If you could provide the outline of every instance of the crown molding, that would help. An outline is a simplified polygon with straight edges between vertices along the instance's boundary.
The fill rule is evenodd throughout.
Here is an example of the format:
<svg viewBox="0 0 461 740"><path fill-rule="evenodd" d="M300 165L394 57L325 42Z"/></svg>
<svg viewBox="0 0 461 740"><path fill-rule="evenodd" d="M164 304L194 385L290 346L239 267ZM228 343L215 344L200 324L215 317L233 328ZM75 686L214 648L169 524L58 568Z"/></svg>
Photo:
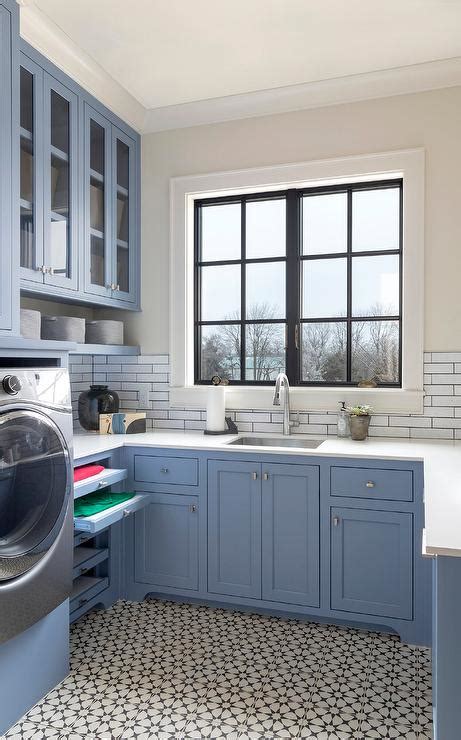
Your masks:
<svg viewBox="0 0 461 740"><path fill-rule="evenodd" d="M34 5L34 0L20 0L20 29L21 37L67 74L85 89L104 104L138 132L142 131L145 123L146 109L122 86L101 67L95 60L72 41L65 33Z"/></svg>
<svg viewBox="0 0 461 740"><path fill-rule="evenodd" d="M37 8L33 0L19 0L20 8L21 36L29 43L140 133L149 133L289 112L431 90L461 85L461 57L454 58L347 76L283 87L150 109L146 109L143 105L101 67L95 60L72 41L59 27Z"/></svg>
<svg viewBox="0 0 461 740"><path fill-rule="evenodd" d="M270 115L334 105L419 92L461 85L461 57L390 69L323 80L319 81L243 94L211 99L148 110L146 115L144 133L216 123L246 118Z"/></svg>

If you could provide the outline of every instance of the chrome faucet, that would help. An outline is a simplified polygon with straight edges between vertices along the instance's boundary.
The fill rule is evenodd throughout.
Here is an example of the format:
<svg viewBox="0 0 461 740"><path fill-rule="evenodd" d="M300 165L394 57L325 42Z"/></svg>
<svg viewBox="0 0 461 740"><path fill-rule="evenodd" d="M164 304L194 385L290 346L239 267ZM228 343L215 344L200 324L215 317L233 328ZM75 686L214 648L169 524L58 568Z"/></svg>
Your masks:
<svg viewBox="0 0 461 740"><path fill-rule="evenodd" d="M286 373L279 373L276 379L273 401L273 406L280 406L280 392L283 387L283 433L285 436L290 435L291 426L296 425L290 421L289 382Z"/></svg>

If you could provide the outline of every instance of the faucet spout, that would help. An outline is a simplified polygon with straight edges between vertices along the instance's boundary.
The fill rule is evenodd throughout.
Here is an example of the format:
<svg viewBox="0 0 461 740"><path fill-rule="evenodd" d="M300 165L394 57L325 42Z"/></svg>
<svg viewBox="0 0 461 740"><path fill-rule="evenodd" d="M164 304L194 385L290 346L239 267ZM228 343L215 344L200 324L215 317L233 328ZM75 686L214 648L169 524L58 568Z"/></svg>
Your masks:
<svg viewBox="0 0 461 740"><path fill-rule="evenodd" d="M289 382L285 373L279 373L276 379L273 401L273 406L280 406L280 393L283 388L283 433L285 436L290 435L290 419Z"/></svg>

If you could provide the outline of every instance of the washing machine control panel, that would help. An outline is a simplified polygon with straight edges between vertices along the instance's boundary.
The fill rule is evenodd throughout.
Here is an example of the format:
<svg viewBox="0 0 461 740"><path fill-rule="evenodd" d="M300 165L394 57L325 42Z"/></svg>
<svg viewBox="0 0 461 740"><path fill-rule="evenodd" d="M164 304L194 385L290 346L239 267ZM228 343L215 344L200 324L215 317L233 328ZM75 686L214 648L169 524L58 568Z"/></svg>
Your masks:
<svg viewBox="0 0 461 740"><path fill-rule="evenodd" d="M14 395L18 394L22 387L22 383L18 377L14 375L5 375L2 381L2 386L4 391L9 395Z"/></svg>

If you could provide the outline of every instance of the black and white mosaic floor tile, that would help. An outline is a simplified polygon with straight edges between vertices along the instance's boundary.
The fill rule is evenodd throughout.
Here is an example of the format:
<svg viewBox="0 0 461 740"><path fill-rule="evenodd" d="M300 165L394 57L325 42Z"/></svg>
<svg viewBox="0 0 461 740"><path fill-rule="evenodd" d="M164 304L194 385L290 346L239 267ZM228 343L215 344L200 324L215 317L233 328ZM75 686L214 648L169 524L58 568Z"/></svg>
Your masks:
<svg viewBox="0 0 461 740"><path fill-rule="evenodd" d="M432 738L431 650L403 645L394 636L186 604L150 600L142 603L119 602L109 610L89 614L71 628L71 674L6 734L6 740L158 740L218 738L229 740L280 740L284 738L313 738L321 740L425 740Z"/></svg>

